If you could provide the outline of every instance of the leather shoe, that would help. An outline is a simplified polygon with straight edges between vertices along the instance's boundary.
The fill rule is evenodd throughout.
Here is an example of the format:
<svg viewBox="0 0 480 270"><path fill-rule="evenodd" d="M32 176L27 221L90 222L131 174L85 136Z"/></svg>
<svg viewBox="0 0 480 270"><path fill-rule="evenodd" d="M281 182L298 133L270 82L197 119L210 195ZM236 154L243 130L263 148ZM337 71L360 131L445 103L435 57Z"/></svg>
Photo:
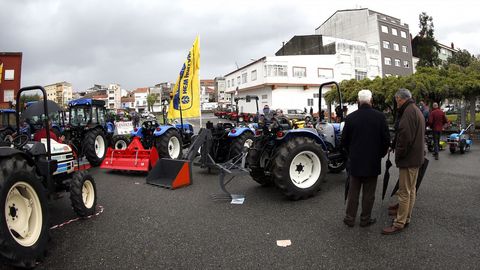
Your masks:
<svg viewBox="0 0 480 270"><path fill-rule="evenodd" d="M393 226L388 227L383 229L382 234L386 235L390 235L394 234L399 233L404 230L402 229L404 228L400 228L392 225Z"/></svg>
<svg viewBox="0 0 480 270"><path fill-rule="evenodd" d="M360 222L360 227L367 227L375 223L376 223L376 219L374 218L373 218L363 221Z"/></svg>
<svg viewBox="0 0 480 270"><path fill-rule="evenodd" d="M349 227L354 227L354 221L348 220L349 219L345 219L344 218L343 223Z"/></svg>
<svg viewBox="0 0 480 270"><path fill-rule="evenodd" d="M393 205L388 206L388 210L397 210L399 208L399 204L398 203Z"/></svg>

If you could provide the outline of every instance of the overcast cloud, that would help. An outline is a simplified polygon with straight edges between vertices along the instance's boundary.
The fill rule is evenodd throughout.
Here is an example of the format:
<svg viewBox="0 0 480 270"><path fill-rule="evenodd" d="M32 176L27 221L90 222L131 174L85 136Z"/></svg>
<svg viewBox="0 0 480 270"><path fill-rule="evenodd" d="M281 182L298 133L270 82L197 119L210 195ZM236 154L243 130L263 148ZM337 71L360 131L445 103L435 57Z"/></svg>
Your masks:
<svg viewBox="0 0 480 270"><path fill-rule="evenodd" d="M149 86L166 81L174 81L197 34L201 40L201 79L209 79L226 74L240 66L260 57L272 55L279 49L283 41L288 41L293 35L312 34L317 27L337 10L364 7L399 18L410 26L410 31L415 35L418 31L418 14L423 11L433 16L437 41L449 45L453 41L456 47L463 48L480 55L480 20L477 14L480 6L476 1L374 1L370 0L314 1L277 1L273 0L239 1L169 1L87 0L77 1L41 0L0 0L0 51L23 51L22 86L36 84L45 85L62 81L71 82L75 90L84 90L96 84L118 83L126 89Z"/></svg>

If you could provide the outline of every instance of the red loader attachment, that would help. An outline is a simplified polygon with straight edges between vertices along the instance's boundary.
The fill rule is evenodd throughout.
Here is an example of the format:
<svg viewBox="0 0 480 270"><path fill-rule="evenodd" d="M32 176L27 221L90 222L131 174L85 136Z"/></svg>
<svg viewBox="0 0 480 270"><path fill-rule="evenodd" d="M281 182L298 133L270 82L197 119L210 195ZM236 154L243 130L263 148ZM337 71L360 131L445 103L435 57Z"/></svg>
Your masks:
<svg viewBox="0 0 480 270"><path fill-rule="evenodd" d="M116 150L112 148L108 148L105 158L100 167L104 169L118 170L131 171L142 171L147 172L154 167L159 157L155 146L150 149L144 149L143 145L138 137L134 137L132 141L125 150Z"/></svg>

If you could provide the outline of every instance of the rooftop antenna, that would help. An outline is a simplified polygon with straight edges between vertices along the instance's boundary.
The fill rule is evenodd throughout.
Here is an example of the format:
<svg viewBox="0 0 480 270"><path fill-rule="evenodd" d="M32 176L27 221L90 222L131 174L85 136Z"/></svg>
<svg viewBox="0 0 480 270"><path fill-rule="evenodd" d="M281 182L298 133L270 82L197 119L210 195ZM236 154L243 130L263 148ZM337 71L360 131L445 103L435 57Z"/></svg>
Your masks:
<svg viewBox="0 0 480 270"><path fill-rule="evenodd" d="M236 68L239 69L239 66L237 62L235 61Z"/></svg>

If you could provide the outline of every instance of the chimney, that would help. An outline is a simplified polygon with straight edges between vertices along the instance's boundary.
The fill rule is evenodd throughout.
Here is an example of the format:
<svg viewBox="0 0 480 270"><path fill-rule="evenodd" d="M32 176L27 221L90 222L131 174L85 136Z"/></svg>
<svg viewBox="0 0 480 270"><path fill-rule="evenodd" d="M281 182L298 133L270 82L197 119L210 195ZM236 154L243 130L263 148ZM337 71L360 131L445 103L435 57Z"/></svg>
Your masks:
<svg viewBox="0 0 480 270"><path fill-rule="evenodd" d="M451 48L454 49L455 49L454 44L455 43L451 42Z"/></svg>

